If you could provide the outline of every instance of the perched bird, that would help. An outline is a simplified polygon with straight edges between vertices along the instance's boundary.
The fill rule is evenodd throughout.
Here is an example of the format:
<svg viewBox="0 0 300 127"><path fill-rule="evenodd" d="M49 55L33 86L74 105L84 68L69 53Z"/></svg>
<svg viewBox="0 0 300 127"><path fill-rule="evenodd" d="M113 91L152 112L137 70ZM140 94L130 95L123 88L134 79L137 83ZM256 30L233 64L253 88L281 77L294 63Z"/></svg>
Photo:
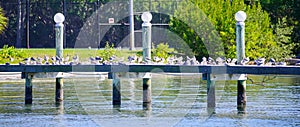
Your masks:
<svg viewBox="0 0 300 127"><path fill-rule="evenodd" d="M45 63L48 62L49 62L49 57L46 55L44 55L44 59Z"/></svg>
<svg viewBox="0 0 300 127"><path fill-rule="evenodd" d="M41 65L43 62L43 58L39 57L37 57L37 59L36 64Z"/></svg>
<svg viewBox="0 0 300 127"><path fill-rule="evenodd" d="M199 65L200 64L198 60L197 60L195 56L194 57L190 59L190 64L193 65Z"/></svg>
<svg viewBox="0 0 300 127"><path fill-rule="evenodd" d="M264 65L265 63L265 58L260 58L256 60L255 61L256 65L261 66L259 65Z"/></svg>
<svg viewBox="0 0 300 127"><path fill-rule="evenodd" d="M216 63L214 59L210 57L208 59L208 64L212 65L216 65Z"/></svg>
<svg viewBox="0 0 300 127"><path fill-rule="evenodd" d="M74 64L78 64L79 62L79 56L76 54L75 54L72 59L72 63Z"/></svg>
<svg viewBox="0 0 300 127"><path fill-rule="evenodd" d="M30 58L26 58L23 60L26 65L29 65L30 63Z"/></svg>
<svg viewBox="0 0 300 127"><path fill-rule="evenodd" d="M14 58L12 57L10 57L10 62L13 62L14 60Z"/></svg>
<svg viewBox="0 0 300 127"><path fill-rule="evenodd" d="M136 60L136 56L128 56L128 62L130 63L134 63Z"/></svg>
<svg viewBox="0 0 300 127"><path fill-rule="evenodd" d="M203 65L207 65L207 58L205 57L203 57L201 63L199 64Z"/></svg>
<svg viewBox="0 0 300 127"><path fill-rule="evenodd" d="M300 66L300 61L299 61L295 63L295 66Z"/></svg>
<svg viewBox="0 0 300 127"><path fill-rule="evenodd" d="M225 63L225 59L221 57L217 57L216 60L216 64L219 65L224 65Z"/></svg>
<svg viewBox="0 0 300 127"><path fill-rule="evenodd" d="M226 61L228 62L225 64L229 66L236 65L237 61L237 59L236 58L230 59L232 58L228 58Z"/></svg>
<svg viewBox="0 0 300 127"><path fill-rule="evenodd" d="M91 56L89 59L90 60L90 64L97 64L96 59L95 58Z"/></svg>
<svg viewBox="0 0 300 127"><path fill-rule="evenodd" d="M288 64L285 62L279 62L278 61L277 66L286 66Z"/></svg>
<svg viewBox="0 0 300 127"><path fill-rule="evenodd" d="M36 65L36 59L33 57L31 57L30 60L31 61L30 64L32 65Z"/></svg>
<svg viewBox="0 0 300 127"><path fill-rule="evenodd" d="M240 65L246 65L250 60L248 56L247 58L243 58L240 63Z"/></svg>

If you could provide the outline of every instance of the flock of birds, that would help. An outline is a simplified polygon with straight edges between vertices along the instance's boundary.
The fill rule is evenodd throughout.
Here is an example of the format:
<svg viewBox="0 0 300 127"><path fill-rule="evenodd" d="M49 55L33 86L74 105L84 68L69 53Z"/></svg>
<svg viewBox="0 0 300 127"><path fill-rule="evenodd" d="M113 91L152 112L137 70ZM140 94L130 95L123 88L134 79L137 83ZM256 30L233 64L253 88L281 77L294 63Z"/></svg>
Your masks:
<svg viewBox="0 0 300 127"><path fill-rule="evenodd" d="M214 59L210 57L206 58L207 57L203 57L201 62L200 62L195 58L197 57L191 57L186 56L186 58L182 57L170 57L166 59L161 58L154 56L153 59L147 58L146 57L143 61L143 57L133 56L129 56L126 61L125 58L121 57L121 58L114 56L110 57L109 60L105 60L102 58L98 56L94 57L90 57L89 59L81 62L78 55L71 56L67 55L67 56L63 58L56 56L48 57L50 56L44 55L44 57L35 57L37 58L32 57L26 58L21 62L20 61L19 65L78 65L82 64L103 65L127 65L142 64L175 65L229 65L227 66L236 65L247 65L268 66L287 66L286 62L277 62L272 58L269 60L267 62L265 58L260 58L254 61L250 61L250 59L249 58L245 58L241 60L242 61L238 63L236 58L230 59L232 58L227 58L219 57L215 59ZM296 66L300 66L300 62L296 62ZM6 65L10 65L9 61ZM11 61L13 61L13 58L11 58Z"/></svg>

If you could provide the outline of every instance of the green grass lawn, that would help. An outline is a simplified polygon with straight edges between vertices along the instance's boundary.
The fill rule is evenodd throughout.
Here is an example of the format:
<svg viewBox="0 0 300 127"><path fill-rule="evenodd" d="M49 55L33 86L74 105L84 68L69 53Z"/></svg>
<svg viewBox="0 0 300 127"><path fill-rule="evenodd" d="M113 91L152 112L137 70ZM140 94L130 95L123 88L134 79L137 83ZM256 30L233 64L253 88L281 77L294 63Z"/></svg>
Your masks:
<svg viewBox="0 0 300 127"><path fill-rule="evenodd" d="M104 49L68 49L64 49L63 52L64 57L68 55L71 57L77 54L79 57L81 62L82 61L88 61L90 56L96 57L94 56L100 56ZM18 50L23 50L23 51L26 55L24 56L29 57L44 57L44 55L51 57L56 55L56 49L49 48L41 49L31 48L33 49L15 49ZM123 57L127 59L128 56L133 55L142 50L137 50L131 51L127 49L122 49L120 50L116 49L116 56L119 57ZM0 64L3 64L7 62L10 62L10 59L1 59L0 57ZM18 63L24 59L15 59L12 63Z"/></svg>

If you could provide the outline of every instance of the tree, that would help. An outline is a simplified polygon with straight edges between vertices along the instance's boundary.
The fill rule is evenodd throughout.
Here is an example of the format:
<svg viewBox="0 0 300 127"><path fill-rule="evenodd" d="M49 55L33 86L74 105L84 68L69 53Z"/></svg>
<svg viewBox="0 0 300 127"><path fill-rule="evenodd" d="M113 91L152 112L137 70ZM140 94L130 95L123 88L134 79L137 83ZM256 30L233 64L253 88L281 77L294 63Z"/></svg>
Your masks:
<svg viewBox="0 0 300 127"><path fill-rule="evenodd" d="M246 44L246 56L251 58L252 60L261 57L268 57L266 58L274 57L274 54L268 54L270 47L278 47L278 46L274 39L275 39L271 25L269 16L267 12L263 10L260 4L246 5L243 0L235 0L231 2L230 0L192 0L184 2L187 3L179 6L176 14L174 15L180 19L172 19L171 23L171 29L179 34L193 49L198 58L212 54L205 50L210 50L215 48L209 48L203 43L211 38L213 42L219 40L214 37L219 37L221 44L224 48L225 57L236 58L235 30L236 22L234 16L237 11L242 10L247 13L246 26L245 40ZM201 31L200 36L196 36L194 27L190 27L179 20L190 18L186 21L191 21L195 24L203 26L203 23L209 24L207 22L203 22L203 20L207 20L205 17L210 21L217 32L218 36L211 37L207 37L213 30L206 29ZM190 6L196 6L203 11L201 12L196 12L189 9L193 8ZM203 12L206 16L203 16L202 12ZM210 27L203 27L206 28L212 28Z"/></svg>
<svg viewBox="0 0 300 127"><path fill-rule="evenodd" d="M293 26L292 33L287 35L286 36L291 38L289 42L285 42L287 43L294 44L293 53L298 55L299 57L300 55L300 12L300 0L260 0L260 2L262 5L263 9L270 13L271 20L273 24L280 24L281 20L286 20L286 27ZM282 35L279 36L285 36L284 35Z"/></svg>
<svg viewBox="0 0 300 127"><path fill-rule="evenodd" d="M6 27L8 19L4 16L4 12L2 8L0 8L0 33L2 33Z"/></svg>

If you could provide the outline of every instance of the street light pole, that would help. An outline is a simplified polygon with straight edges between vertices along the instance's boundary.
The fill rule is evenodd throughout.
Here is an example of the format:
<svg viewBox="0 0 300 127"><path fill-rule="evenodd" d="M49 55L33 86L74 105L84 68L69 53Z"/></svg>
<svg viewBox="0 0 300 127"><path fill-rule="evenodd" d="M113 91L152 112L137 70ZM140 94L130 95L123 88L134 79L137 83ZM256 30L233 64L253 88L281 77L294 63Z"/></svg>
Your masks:
<svg viewBox="0 0 300 127"><path fill-rule="evenodd" d="M64 15L61 13L57 13L56 15L55 13L54 20L56 24L55 25L56 39L55 37L56 45L56 56L60 58L61 60L63 57L63 49L64 35L63 37L64 29L64 25L63 23L65 19ZM56 92L55 99L56 103L59 103L63 101L63 73L59 73L58 77L57 75L56 78Z"/></svg>
<svg viewBox="0 0 300 127"><path fill-rule="evenodd" d="M63 56L63 42L64 38L63 40L64 36L63 37L64 29L64 25L63 23L65 19L64 15L61 13L57 13L56 15L55 13L54 20L56 22L55 27L55 31L56 37L55 35L56 47L56 56L58 56L60 58L64 57Z"/></svg>
<svg viewBox="0 0 300 127"><path fill-rule="evenodd" d="M237 22L236 27L236 41L237 57L237 61L239 65L244 58L245 58L245 25L244 21L245 21L247 16L245 12L241 11L239 11L235 14L235 18ZM246 94L246 80L238 80L237 85L237 104L237 108L239 113L245 113L246 103L247 99Z"/></svg>
<svg viewBox="0 0 300 127"><path fill-rule="evenodd" d="M133 0L130 0L129 6L130 14L129 16L130 20L130 50L134 50L135 48L134 39L135 41L134 32L134 20L133 5Z"/></svg>

